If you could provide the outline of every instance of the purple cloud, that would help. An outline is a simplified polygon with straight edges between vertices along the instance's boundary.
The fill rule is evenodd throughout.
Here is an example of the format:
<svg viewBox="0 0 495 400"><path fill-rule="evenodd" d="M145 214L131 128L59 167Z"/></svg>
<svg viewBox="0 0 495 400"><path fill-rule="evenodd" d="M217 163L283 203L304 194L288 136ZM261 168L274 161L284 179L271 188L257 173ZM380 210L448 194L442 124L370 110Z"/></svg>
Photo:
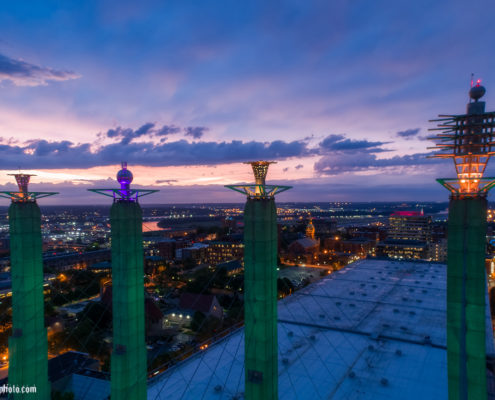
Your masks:
<svg viewBox="0 0 495 400"><path fill-rule="evenodd" d="M64 81L78 78L81 76L69 70L58 70L29 63L22 60L17 60L0 54L0 81L9 80L17 86L43 86L47 85L49 81Z"/></svg>
<svg viewBox="0 0 495 400"><path fill-rule="evenodd" d="M180 132L181 130L181 128L176 126L172 124L173 125L165 125L161 128L157 130L156 129L155 135L158 136L167 136L171 134L175 134Z"/></svg>
<svg viewBox="0 0 495 400"><path fill-rule="evenodd" d="M420 165L431 164L438 164L442 160L427 158L433 153L419 153L411 155L397 156L382 159L378 159L375 154L365 151L351 152L344 152L336 152L322 158L314 164L314 170L321 175L333 175L339 173L346 172L367 170L376 168Z"/></svg>
<svg viewBox="0 0 495 400"><path fill-rule="evenodd" d="M209 130L207 127L203 127L199 126L197 127L188 127L184 128L184 131L186 136L190 136L194 139L199 139L203 136L205 132Z"/></svg>
<svg viewBox="0 0 495 400"><path fill-rule="evenodd" d="M166 140L166 136L180 132L181 130L180 128L174 125L165 125L160 128L155 128L155 123L148 122L144 124L136 130L130 128L126 128L118 127L113 129L109 129L105 135L109 138L117 138L121 139L121 144L126 145L130 143L135 139L143 136L156 137L161 137L161 141L162 143ZM96 136L100 137L102 134L100 133Z"/></svg>
<svg viewBox="0 0 495 400"><path fill-rule="evenodd" d="M345 135L341 134L331 134L326 137L319 145L323 152L330 151L355 151L367 149L371 151L376 152L387 151L383 149L379 149L379 147L390 142L360 140L348 139Z"/></svg>
<svg viewBox="0 0 495 400"><path fill-rule="evenodd" d="M420 128L417 128L413 129L408 129L403 131L399 131L395 134L398 136L407 140L411 139L416 136L417 136L420 131Z"/></svg>
<svg viewBox="0 0 495 400"><path fill-rule="evenodd" d="M106 133L113 137L123 137L120 142L104 145L95 151L91 151L91 143L75 144L68 141L49 142L45 140L38 140L30 141L22 145L12 145L4 144L0 145L0 168L11 169L20 166L24 168L87 168L91 167L116 164L126 159L129 163L148 166L197 165L211 165L247 161L255 159L284 159L312 154L312 152L303 141L297 141L287 142L279 140L271 142L244 141L235 140L228 142L209 142L199 141L191 143L185 140L181 140L165 143L139 142L135 143L131 141L136 135L135 131L117 128ZM138 130L144 135L152 128L143 126Z"/></svg>

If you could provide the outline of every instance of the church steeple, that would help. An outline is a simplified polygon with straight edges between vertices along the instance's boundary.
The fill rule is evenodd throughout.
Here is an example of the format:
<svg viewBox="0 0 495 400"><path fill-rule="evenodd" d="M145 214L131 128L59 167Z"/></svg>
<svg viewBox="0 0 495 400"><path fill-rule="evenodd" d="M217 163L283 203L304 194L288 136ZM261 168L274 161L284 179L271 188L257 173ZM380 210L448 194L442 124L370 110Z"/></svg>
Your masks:
<svg viewBox="0 0 495 400"><path fill-rule="evenodd" d="M306 229L306 235L308 238L315 239L315 228L312 222L312 218L310 214L309 223Z"/></svg>

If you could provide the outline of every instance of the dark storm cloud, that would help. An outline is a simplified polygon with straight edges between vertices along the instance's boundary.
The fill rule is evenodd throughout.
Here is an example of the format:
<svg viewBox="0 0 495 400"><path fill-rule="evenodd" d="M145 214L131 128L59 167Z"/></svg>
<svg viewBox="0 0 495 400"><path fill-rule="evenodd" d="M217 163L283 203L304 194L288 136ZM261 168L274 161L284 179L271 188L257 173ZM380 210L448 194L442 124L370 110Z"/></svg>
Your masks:
<svg viewBox="0 0 495 400"><path fill-rule="evenodd" d="M399 131L395 134L398 136L407 140L417 136L420 131L420 128L417 128L413 129L408 129L403 131Z"/></svg>
<svg viewBox="0 0 495 400"><path fill-rule="evenodd" d="M186 136L190 136L194 139L200 139L208 129L207 127L185 127L184 130Z"/></svg>
<svg viewBox="0 0 495 400"><path fill-rule="evenodd" d="M80 76L72 71L62 70L58 70L29 63L22 60L17 60L4 55L0 53L0 81L5 80L9 80L18 86L34 86L47 85L49 81L62 81L79 78Z"/></svg>
<svg viewBox="0 0 495 400"><path fill-rule="evenodd" d="M384 149L379 149L379 147L390 142L359 140L348 139L345 135L341 134L331 134L326 137L319 145L323 152L328 151L355 151L367 149L374 151L374 152L385 151Z"/></svg>
<svg viewBox="0 0 495 400"><path fill-rule="evenodd" d="M121 142L113 143L102 146L93 152L89 143L77 144L67 141L49 142L45 140L31 141L22 145L0 145L0 168L11 169L20 166L24 168L85 168L115 164L125 160L133 164L152 166L211 165L247 161L258 159L283 159L304 156L312 153L303 141L297 141L287 142L279 140L271 142L244 141L236 140L228 142L206 142L200 141L191 143L185 140L157 144L149 142L131 142L128 138L135 137L135 132L131 136L127 130L117 128L110 133L110 137L123 137ZM142 132L147 131L152 128L142 128Z"/></svg>

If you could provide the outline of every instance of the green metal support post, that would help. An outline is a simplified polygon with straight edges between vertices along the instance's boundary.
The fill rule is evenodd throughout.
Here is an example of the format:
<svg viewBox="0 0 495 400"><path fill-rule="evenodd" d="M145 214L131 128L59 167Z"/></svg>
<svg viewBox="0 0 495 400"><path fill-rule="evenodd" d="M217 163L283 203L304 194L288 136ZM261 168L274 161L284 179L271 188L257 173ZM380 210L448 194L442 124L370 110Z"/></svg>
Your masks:
<svg viewBox="0 0 495 400"><path fill-rule="evenodd" d="M487 290L485 268L486 217L487 203L486 198L478 197L474 198L451 199L449 207L448 234L447 306L447 335L449 400L472 399L482 400L487 398L486 365L485 347L486 343L486 309L485 298Z"/></svg>
<svg viewBox="0 0 495 400"><path fill-rule="evenodd" d="M144 277L142 235L142 210L137 202L115 202L111 208L110 216L112 244L111 249L112 258L113 332L113 352L111 360L111 387L112 399L146 399L147 361L144 320Z"/></svg>
<svg viewBox="0 0 495 400"><path fill-rule="evenodd" d="M50 400L50 386L48 378L48 361L47 332L44 319L44 307L41 223L41 213L35 199L55 194L51 192L28 192L28 185L31 175L23 174L15 174L19 188L19 192L1 192L0 196L10 198L12 202L9 208L10 248L11 256L12 304L12 335L9 339L9 357L8 380L9 386L18 388L27 387L36 387L36 395L29 393L13 393L11 397L15 400L33 399Z"/></svg>
<svg viewBox="0 0 495 400"><path fill-rule="evenodd" d="M495 184L495 179L482 177L489 159L495 152L494 143L495 112L484 112L485 103L478 100L484 95L485 90L479 83L470 90L471 101L467 104L467 113L460 115L443 115L437 120L439 128L433 129L443 131L434 138L441 151L433 156L439 158L452 158L456 168L457 178L437 180L451 192L449 208L448 227L447 276L447 330L448 394L449 400L482 400L487 398L486 335L486 301L487 285L485 268L487 201L488 192Z"/></svg>
<svg viewBox="0 0 495 400"><path fill-rule="evenodd" d="M145 312L143 250L142 233L142 210L137 201L138 197L156 192L156 190L131 190L129 186L133 179L132 174L127 168L127 163L122 163L122 169L116 177L121 185L121 189L92 189L91 191L113 197L114 201L110 211L112 268L112 303L113 325L113 350L111 358L111 400L147 400L147 352L145 340Z"/></svg>
<svg viewBox="0 0 495 400"><path fill-rule="evenodd" d="M259 161L251 163L255 175L256 185L226 186L248 196L244 211L244 285L245 323L245 400L273 400L278 399L278 363L277 298L277 250L278 236L274 194L290 189L288 186L271 186L265 185L265 178L270 162Z"/></svg>

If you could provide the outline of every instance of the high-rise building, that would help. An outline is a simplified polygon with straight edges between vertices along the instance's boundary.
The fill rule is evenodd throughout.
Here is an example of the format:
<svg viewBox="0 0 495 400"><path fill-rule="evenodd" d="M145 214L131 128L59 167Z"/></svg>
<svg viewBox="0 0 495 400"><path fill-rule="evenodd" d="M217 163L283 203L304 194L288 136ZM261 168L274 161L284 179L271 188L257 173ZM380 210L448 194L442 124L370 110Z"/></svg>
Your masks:
<svg viewBox="0 0 495 400"><path fill-rule="evenodd" d="M412 240L420 242L430 242L432 233L432 220L430 216L426 216L423 212L407 211L398 211L389 216L389 228L387 234L387 239L398 240Z"/></svg>
<svg viewBox="0 0 495 400"><path fill-rule="evenodd" d="M409 211L397 211L390 216L386 240L377 245L377 256L387 256L391 258L412 259L425 259L429 258L429 247L431 242L432 232L432 220L430 216L426 216L423 212Z"/></svg>

